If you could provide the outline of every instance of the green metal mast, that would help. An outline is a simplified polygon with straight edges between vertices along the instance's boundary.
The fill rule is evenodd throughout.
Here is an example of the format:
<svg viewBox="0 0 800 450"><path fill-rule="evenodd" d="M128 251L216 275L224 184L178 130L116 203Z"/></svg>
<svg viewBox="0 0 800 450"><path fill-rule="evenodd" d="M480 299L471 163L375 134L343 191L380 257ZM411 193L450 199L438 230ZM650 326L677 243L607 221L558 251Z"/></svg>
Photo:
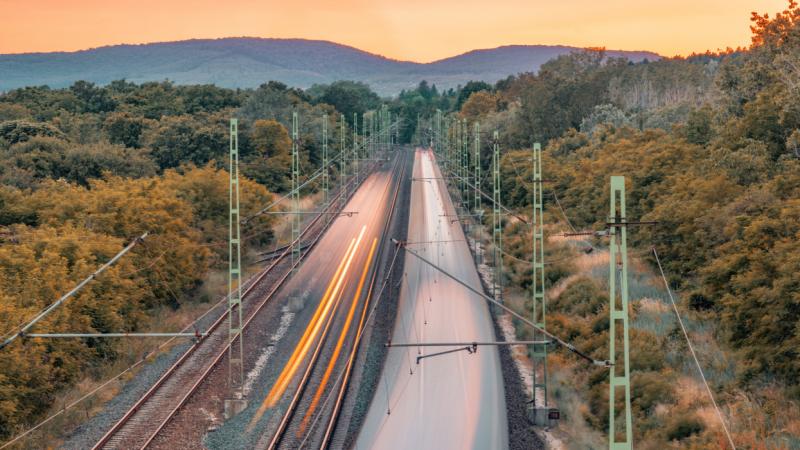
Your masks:
<svg viewBox="0 0 800 450"><path fill-rule="evenodd" d="M244 379L243 374L243 340L241 334L242 328L241 287L241 251L240 228L238 150L238 119L232 117L230 121L229 180L229 262L228 305L229 341L229 371L228 384L233 398L241 400ZM233 343L237 336L239 337L237 346Z"/></svg>
<svg viewBox="0 0 800 450"><path fill-rule="evenodd" d="M362 113L362 132L361 134L363 142L363 148L360 149L363 159L368 159L371 145L369 133L369 115L366 113Z"/></svg>
<svg viewBox="0 0 800 450"><path fill-rule="evenodd" d="M370 113L364 113L362 116L362 130L361 135L363 142L363 146L360 150L362 158L366 160L370 158L371 147L370 124Z"/></svg>
<svg viewBox="0 0 800 450"><path fill-rule="evenodd" d="M463 168L463 150L462 146L463 136L463 129L461 120L456 118L455 126L456 124L455 156L457 159L457 174L459 178L456 183L456 189L459 193L463 193Z"/></svg>
<svg viewBox="0 0 800 450"><path fill-rule="evenodd" d="M365 112L362 116L362 123L361 138L363 143L361 149L360 147L360 152L362 159L368 159L369 157L370 146L369 131L369 114Z"/></svg>
<svg viewBox="0 0 800 450"><path fill-rule="evenodd" d="M386 150L390 152L392 144L391 131L391 112L388 108L388 106L385 106L386 110L385 119L385 130L386 134L385 139Z"/></svg>
<svg viewBox="0 0 800 450"><path fill-rule="evenodd" d="M393 140L392 127L392 115L391 111L387 108L386 126L387 130L387 149L391 151L394 144Z"/></svg>
<svg viewBox="0 0 800 450"><path fill-rule="evenodd" d="M632 450L632 422L629 359L628 305L627 242L625 180L624 176L612 176L610 194L610 245L609 249L610 259L609 287L610 311L609 340L610 360L613 364L610 368L609 399L609 450ZM617 417L616 400L618 388L624 389L625 418L624 441L618 441L616 422ZM617 338L618 326L622 326L622 338L623 354L621 360L617 356Z"/></svg>
<svg viewBox="0 0 800 450"><path fill-rule="evenodd" d="M323 153L322 157L323 169L322 178L324 202L326 206L329 204L329 166L328 143L328 114L323 114L323 126L322 135Z"/></svg>
<svg viewBox="0 0 800 450"><path fill-rule="evenodd" d="M447 171L448 173L453 170L452 161L450 161L450 121L446 115L444 118L444 129L442 135L443 144L443 148L441 149L445 167L447 167Z"/></svg>
<svg viewBox="0 0 800 450"><path fill-rule="evenodd" d="M475 121L474 128L474 187L475 185L474 194L474 208L477 214L482 208L481 201L480 185L481 181L481 167L480 144L480 123Z"/></svg>
<svg viewBox="0 0 800 450"><path fill-rule="evenodd" d="M434 144L434 152L440 160L442 156L441 153L442 129L441 110L437 109L436 112L436 117L434 125L434 137L435 135Z"/></svg>
<svg viewBox="0 0 800 450"><path fill-rule="evenodd" d="M482 263L482 258L480 250L480 245L483 214L481 200L480 184L481 172L480 139L480 124L476 121L474 124L474 207L474 213L477 214L475 219L477 226L475 227L474 240L474 253L477 263Z"/></svg>
<svg viewBox="0 0 800 450"><path fill-rule="evenodd" d="M353 116L354 123L353 124L353 145L352 149L353 159L353 167L354 177L355 183L353 187L353 192L357 188L359 181L359 166L358 143L358 114L354 111Z"/></svg>
<svg viewBox="0 0 800 450"><path fill-rule="evenodd" d="M437 114L438 116L437 121L437 125L438 129L437 136L439 157L446 165L446 160L444 156L444 132L443 119L441 110L437 110Z"/></svg>
<svg viewBox="0 0 800 450"><path fill-rule="evenodd" d="M344 114L341 114L339 127L340 147L339 145L340 151L339 155L340 171L339 177L340 185L340 197L343 208L347 198L346 187L346 179L347 175L346 168L346 149L345 122L345 118Z"/></svg>
<svg viewBox="0 0 800 450"><path fill-rule="evenodd" d="M468 188L469 164L469 150L468 127L467 120L463 118L462 125L462 165L463 169L462 172L461 193L462 205L466 213L469 211Z"/></svg>
<svg viewBox="0 0 800 450"><path fill-rule="evenodd" d="M493 261L495 268L493 293L498 302L503 302L502 295L502 268L503 264L502 259L502 221L500 205L501 200L500 193L501 192L499 138L498 132L494 130L493 137L493 235L494 256Z"/></svg>
<svg viewBox="0 0 800 450"><path fill-rule="evenodd" d="M545 292L543 218L542 159L541 146L538 142L533 145L533 259L532 289L533 293L533 303L532 320L536 326L546 330L546 305ZM532 348L533 364L533 387L532 392L533 406L548 406L547 367L547 349L546 344L534 344ZM534 331L533 341L546 341L548 337L538 331ZM536 390L542 391L543 405L537 405L536 396ZM536 375L540 369L542 373L541 379Z"/></svg>
<svg viewBox="0 0 800 450"><path fill-rule="evenodd" d="M292 117L292 144L291 169L292 189L291 193L293 213L291 217L291 238L292 256L291 261L293 274L296 270L295 265L300 259L300 246L298 241L300 232L300 217L299 210L300 206L299 191L299 156L298 117L297 112L293 112Z"/></svg>

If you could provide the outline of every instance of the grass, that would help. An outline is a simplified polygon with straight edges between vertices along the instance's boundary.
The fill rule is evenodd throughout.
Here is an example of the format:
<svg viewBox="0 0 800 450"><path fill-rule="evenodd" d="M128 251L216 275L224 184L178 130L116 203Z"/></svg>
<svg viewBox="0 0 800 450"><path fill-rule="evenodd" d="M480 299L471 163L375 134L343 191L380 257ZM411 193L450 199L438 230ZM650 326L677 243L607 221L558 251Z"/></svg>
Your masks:
<svg viewBox="0 0 800 450"><path fill-rule="evenodd" d="M640 420L641 427L637 448L723 448L726 442L720 423L704 388L679 326L668 294L659 275L642 261L630 256L628 286L631 311L631 328L655 335L664 351L665 365L661 372L663 377L677 377L679 383L673 384L671 394L659 399L653 415ZM800 407L785 397L785 388L772 384L743 391L737 384L735 355L717 342L718 331L715 321L687 309L677 293L673 293L686 328L706 377L733 433L738 448L766 449L783 449L800 448ZM587 372L573 359L555 351L550 358L551 398L563 412L559 429L568 435L568 447L577 449L600 448L607 446L606 433L593 427L587 419L590 414ZM588 254L582 252L587 243L555 236L547 242L572 248L575 259L572 263L573 274L565 277L548 291L549 299L559 295L575 280L588 275L603 291L608 289L608 252L598 248ZM509 286L506 291L507 305L527 317L530 307L526 290ZM692 422L691 433L673 419L677 415L694 414L702 427ZM509 280L520 281L520 264L506 264ZM530 338L530 333L516 320L518 338ZM667 435L669 430L684 440L668 442ZM522 239L523 247L530 243L525 237L507 236L510 241Z"/></svg>

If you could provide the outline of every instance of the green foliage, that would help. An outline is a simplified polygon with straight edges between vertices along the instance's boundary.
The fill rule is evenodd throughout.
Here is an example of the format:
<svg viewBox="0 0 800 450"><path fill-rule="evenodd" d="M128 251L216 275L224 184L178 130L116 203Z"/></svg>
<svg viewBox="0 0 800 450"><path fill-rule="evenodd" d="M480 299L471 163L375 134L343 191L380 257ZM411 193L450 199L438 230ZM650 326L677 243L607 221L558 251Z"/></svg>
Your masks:
<svg viewBox="0 0 800 450"><path fill-rule="evenodd" d="M35 191L23 191L7 187L0 188L0 222L9 226L0 250L0 332L4 335L54 301L118 252L132 238L148 230L151 234L146 241L92 282L36 327L38 331L61 332L120 332L142 330L151 320L149 313L160 304L176 307L194 300L194 294L210 266L226 261L227 246L213 246L227 239L227 214L219 214L228 208L228 174L209 166L177 172L169 170L163 176L133 179L111 177L105 180L92 180L89 188L57 181L42 182ZM18 341L0 352L0 436L5 437L48 410L57 392L91 373L92 369L117 356L125 344L108 340L81 339L52 342L36 340ZM242 214L251 214L272 198L265 188L247 179L241 179ZM270 237L271 218L259 217L250 226L268 231L247 241L247 246L258 245Z"/></svg>
<svg viewBox="0 0 800 450"><path fill-rule="evenodd" d="M153 175L157 167L144 152L108 144L76 145L58 139L42 137L35 137L28 141L11 146L8 151L0 151L0 159L6 163L0 171L0 179L8 184L23 187L31 187L37 182L48 179L62 179L88 186L90 180L108 174L131 177L141 177Z"/></svg>
<svg viewBox="0 0 800 450"><path fill-rule="evenodd" d="M109 116L105 121L105 128L108 135L109 142L113 144L120 144L132 148L140 148L142 144L141 137L147 122L145 119L133 116L128 113L121 113Z"/></svg>
<svg viewBox="0 0 800 450"><path fill-rule="evenodd" d="M487 83L480 81L470 81L465 84L459 91L455 106L457 110L460 110L468 99L475 93L483 91L492 91L492 86Z"/></svg>
<svg viewBox="0 0 800 450"><path fill-rule="evenodd" d="M320 86L318 85L311 88L316 92L315 101L319 103L324 103L332 106L339 112L344 114L347 121L352 126L352 117L355 112L359 117L369 110L375 109L380 106L380 99L378 95L372 91L368 85L362 82L346 81L337 81L329 85Z"/></svg>
<svg viewBox="0 0 800 450"><path fill-rule="evenodd" d="M561 56L544 64L536 76L520 79L525 85L521 90L521 107L519 117L522 134L533 141L545 142L549 139L557 137L570 128L578 128L585 117L589 115L595 106L608 103L610 99L607 87L615 70L627 63L623 60L609 60L604 63L605 55L604 50L588 50L584 52Z"/></svg>
<svg viewBox="0 0 800 450"><path fill-rule="evenodd" d="M608 180L613 174L626 176L628 220L657 221L655 226L629 228L628 241L633 252L650 253L651 246L657 248L669 282L707 327L689 331L700 343L719 338L733 361L729 365L713 356L700 356L707 375L721 386L723 399L740 387L756 393L766 383L779 383L781 392L790 391L800 375L800 278L800 101L798 61L800 57L800 7L791 1L787 10L775 16L753 15L753 45L750 49L664 60L648 64L621 64L592 53L564 56L545 65L538 74L524 74L497 84L498 104L520 102L520 108L486 113L481 123L498 124L510 114L517 127L497 127L501 131L503 202L524 212L531 207L529 141L548 142L544 150L545 178L556 180L545 188L545 206L558 210L550 191L554 192L576 229L606 230L609 198ZM634 306L631 354L636 442L647 442L653 449L667 446L665 440L686 440L683 444L706 445L717 431L705 432L703 422L686 412L698 406L693 399L677 399L669 384L674 382L675 353L684 351L673 322L659 321L662 315L674 317L655 303ZM603 359L608 319L599 288L583 279L574 282L549 304L548 329ZM579 379L587 379L589 404L584 412L588 423L603 431L607 426L607 371L577 370ZM784 432L775 428L756 432L759 437ZM663 410L674 416L664 424Z"/></svg>
<svg viewBox="0 0 800 450"><path fill-rule="evenodd" d="M456 102L456 93L452 89L445 92L439 92L435 85L429 86L426 80L422 80L414 90L402 90L392 105L391 110L395 116L399 116L402 121L402 126L400 132L400 142L411 142L415 136L421 136L424 131L420 128L423 124L417 122L420 117L433 117L437 109L446 112L451 111Z"/></svg>
<svg viewBox="0 0 800 450"><path fill-rule="evenodd" d="M674 418L668 425L666 431L666 438L671 441L676 440L682 440L689 437L694 434L700 434L705 428L702 422L695 416L686 417L681 415Z"/></svg>
<svg viewBox="0 0 800 450"><path fill-rule="evenodd" d="M291 189L291 140L288 130L281 124L273 120L258 120L253 125L251 139L255 152L242 162L242 170L245 175L266 186L271 190L277 192L285 192Z"/></svg>
<svg viewBox="0 0 800 450"><path fill-rule="evenodd" d="M567 314L584 317L597 314L602 310L603 306L608 304L608 298L607 293L599 289L595 282L587 278L583 278L572 282L558 297L551 302L553 308L563 311Z"/></svg>
<svg viewBox="0 0 800 450"><path fill-rule="evenodd" d="M693 144L700 145L704 145L708 144L712 137L712 127L713 111L708 106L701 109L692 111L687 118L685 129L686 140Z"/></svg>
<svg viewBox="0 0 800 450"><path fill-rule="evenodd" d="M92 83L84 81L78 81L70 87L70 91L75 95L79 102L79 111L87 113L98 113L112 111L116 108L117 104L111 97L107 90L97 87Z"/></svg>
<svg viewBox="0 0 800 450"><path fill-rule="evenodd" d="M581 121L580 128L581 131L593 136L600 127L613 129L625 126L631 126L631 122L622 110L612 104L605 104L595 106L591 113Z"/></svg>
<svg viewBox="0 0 800 450"><path fill-rule="evenodd" d="M61 131L49 124L43 123L34 123L16 120L4 122L0 124L0 137L9 145L27 141L33 137L40 136L64 139L64 135Z"/></svg>
<svg viewBox="0 0 800 450"><path fill-rule="evenodd" d="M170 116L162 118L157 127L153 129L151 139L152 157L161 169L174 168L185 162L189 162L199 165L203 165L213 159L221 159L227 154L228 140L225 127L217 125L206 125L191 116L184 115L182 116Z"/></svg>
<svg viewBox="0 0 800 450"><path fill-rule="evenodd" d="M4 335L57 299L145 230L151 233L147 241L95 280L39 326L37 331L68 332L117 332L147 330L154 321L152 314L165 306L177 308L195 300L211 269L218 270L226 264L228 228L228 173L215 167L228 160L228 119L247 97L255 94L208 86L175 86L168 82L138 85L119 80L104 87L78 81L70 89L26 88L0 95L0 287L0 334ZM57 341L21 340L0 352L0 439L26 428L52 408L52 401L63 390L84 379L98 374L124 350L120 341L86 339ZM266 161L270 151L278 151L288 159L289 138L284 126L277 122L253 123L241 120L240 146L244 169L254 160ZM267 187L244 177L240 179L242 215L252 214L273 199ZM247 235L245 255L273 240L273 215L254 218L241 230ZM310 119L329 109L311 107L296 91L282 90L281 97L297 101L279 114L298 106ZM309 155L316 150L316 135L304 129L303 163L308 171ZM285 178L280 165L272 165L264 172ZM320 122L309 121L309 130L319 129Z"/></svg>

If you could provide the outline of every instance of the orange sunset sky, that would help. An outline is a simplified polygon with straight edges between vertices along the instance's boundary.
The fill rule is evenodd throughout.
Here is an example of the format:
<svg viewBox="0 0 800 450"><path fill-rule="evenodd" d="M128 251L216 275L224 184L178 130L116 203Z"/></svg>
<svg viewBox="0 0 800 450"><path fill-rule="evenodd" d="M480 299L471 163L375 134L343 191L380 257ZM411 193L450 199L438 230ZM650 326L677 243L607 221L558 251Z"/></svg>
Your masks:
<svg viewBox="0 0 800 450"><path fill-rule="evenodd" d="M787 0L483 0L345 0L333 1L311 0L292 1L240 0L215 1L203 0L0 0L3 25L0 29L0 53L69 51L114 44L241 36L322 39L334 41L393 58L426 62L458 54L476 48L488 48L510 44L560 44L578 46L604 46L610 49L649 50L668 56L747 45L750 41L749 18L752 10L772 13L785 9Z"/></svg>

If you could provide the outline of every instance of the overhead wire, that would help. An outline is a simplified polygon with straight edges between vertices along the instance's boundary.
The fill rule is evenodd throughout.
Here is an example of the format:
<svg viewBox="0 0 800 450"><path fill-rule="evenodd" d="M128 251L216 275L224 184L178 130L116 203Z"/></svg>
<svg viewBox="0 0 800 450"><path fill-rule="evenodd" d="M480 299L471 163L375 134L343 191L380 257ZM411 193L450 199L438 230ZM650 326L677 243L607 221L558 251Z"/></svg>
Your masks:
<svg viewBox="0 0 800 450"><path fill-rule="evenodd" d="M671 303L684 337L686 341L696 367L706 390L718 417L727 439L733 450L737 449L718 405L710 388L707 380L696 354L695 350L678 309L665 275L658 253L654 245L651 250L654 256Z"/></svg>
<svg viewBox="0 0 800 450"><path fill-rule="evenodd" d="M310 177L295 189L284 195L278 199L273 201L257 212L249 216L242 219L241 223L245 224L254 218L262 215L291 196L295 190L299 191L322 175L327 168L335 165L342 156L343 152L345 155L352 151L351 149L341 151L336 155L329 159L329 164L325 167L321 167L311 174ZM356 145L355 150L360 150L364 149L378 137L383 134L388 132L400 122L395 122L388 128L373 136L371 136L360 144Z"/></svg>

